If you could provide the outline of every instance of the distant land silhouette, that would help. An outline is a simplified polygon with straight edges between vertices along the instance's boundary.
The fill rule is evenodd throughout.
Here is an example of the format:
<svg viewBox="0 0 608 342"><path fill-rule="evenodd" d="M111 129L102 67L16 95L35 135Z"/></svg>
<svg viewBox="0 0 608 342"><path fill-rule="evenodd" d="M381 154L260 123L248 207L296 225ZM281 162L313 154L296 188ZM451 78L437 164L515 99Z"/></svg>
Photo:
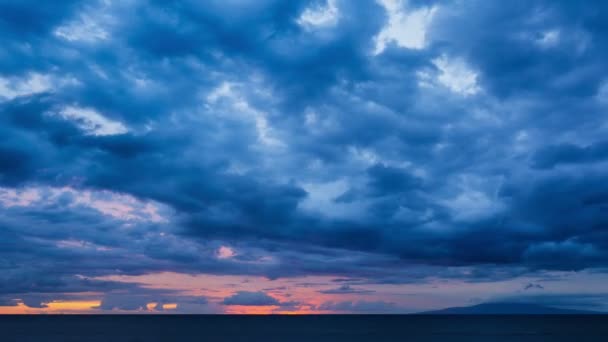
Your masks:
<svg viewBox="0 0 608 342"><path fill-rule="evenodd" d="M540 315L561 315L602 314L607 314L603 312L581 310L565 309L558 308L530 303L516 303L498 302L496 303L485 303L477 305L465 307L455 307L432 311L422 312L418 314L433 315L518 315L537 314Z"/></svg>

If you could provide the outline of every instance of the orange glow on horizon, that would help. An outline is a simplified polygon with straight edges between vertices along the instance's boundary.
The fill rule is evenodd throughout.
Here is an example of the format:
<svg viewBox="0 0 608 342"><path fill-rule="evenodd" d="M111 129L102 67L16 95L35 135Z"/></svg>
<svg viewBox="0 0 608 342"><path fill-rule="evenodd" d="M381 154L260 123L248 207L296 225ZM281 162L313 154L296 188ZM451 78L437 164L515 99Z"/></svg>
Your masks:
<svg viewBox="0 0 608 342"><path fill-rule="evenodd" d="M160 303L155 302L151 302L146 304L146 310L152 312L159 312L161 311L157 309ZM162 310L175 310L179 307L177 303L164 303L166 304L161 304Z"/></svg>
<svg viewBox="0 0 608 342"><path fill-rule="evenodd" d="M178 306L177 303L167 303L162 305L163 310L176 310Z"/></svg>
<svg viewBox="0 0 608 342"><path fill-rule="evenodd" d="M52 311L84 311L93 309L98 307L101 305L101 301L97 300L93 300L89 301L54 301L47 304L48 307L47 310Z"/></svg>
<svg viewBox="0 0 608 342"><path fill-rule="evenodd" d="M92 312L101 305L101 300L85 300L81 301L54 301L47 303L45 308L31 308L22 303L18 303L16 306L0 306L0 314L27 314L56 313L60 314L69 313L83 313Z"/></svg>
<svg viewBox="0 0 608 342"><path fill-rule="evenodd" d="M86 292L63 295L64 300L56 300L46 303L46 308L32 308L20 303L16 306L0 307L0 314L29 314L42 313L49 314L76 313L83 314L90 313L101 314L124 313L149 314L192 313L242 314L261 315L275 314L284 315L324 314L337 313L323 308L333 308L323 304L330 303L368 301L381 301L392 302L404 299L396 298L397 294L409 291L408 285L353 285L354 288L373 290L363 298L357 293L335 293L328 291L339 286L334 280L335 276L308 276L289 278L272 279L256 276L243 276L175 273L168 272L133 275L116 275L93 278L97 280L115 281L140 286L145 289L159 289L175 291L180 296L200 296L205 300L205 304L189 301L180 304L179 299L174 299L170 302L164 302L159 298L151 297L142 308L135 310L105 310L99 307L100 301L91 298L103 298L104 293L94 292ZM242 291L262 292L275 299L280 305L259 306L225 305L225 299ZM411 306L416 302L416 297L407 297Z"/></svg>
<svg viewBox="0 0 608 342"><path fill-rule="evenodd" d="M269 315L274 313L278 306L248 306L234 305L227 308L226 313L229 314L235 314L256 315Z"/></svg>
<svg viewBox="0 0 608 342"><path fill-rule="evenodd" d="M31 308L30 308L19 302L17 306L0 306L0 314L12 315L19 314L26 314L37 313L33 311L36 310Z"/></svg>

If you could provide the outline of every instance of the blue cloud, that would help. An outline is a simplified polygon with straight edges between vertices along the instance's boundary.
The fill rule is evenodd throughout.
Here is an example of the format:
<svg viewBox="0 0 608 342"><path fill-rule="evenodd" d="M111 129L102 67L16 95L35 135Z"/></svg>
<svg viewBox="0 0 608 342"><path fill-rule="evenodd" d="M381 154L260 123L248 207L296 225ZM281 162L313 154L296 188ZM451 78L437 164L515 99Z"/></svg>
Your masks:
<svg viewBox="0 0 608 342"><path fill-rule="evenodd" d="M272 279L301 275L349 276L375 283L414 283L438 272L447 278L463 276L440 267L471 267L465 278L470 281L520 275L524 271L601 269L608 265L607 213L605 114L608 103L606 5L600 2L582 5L566 1L534 1L530 4L475 2L408 2L403 11L437 7L424 33L424 46L411 47L390 40L381 52L375 51L378 37L391 15L377 1L336 1L337 15L330 25L304 26L299 19L306 9L325 4L321 1L212 1L205 3L142 1L124 3L65 1L49 4L8 1L0 2L0 34L4 48L0 55L0 185L9 197L0 197L0 269L8 270L0 288L8 303L26 292L121 291L119 283L82 282L80 278L115 274L142 274L165 271L264 276ZM84 193L109 196L108 202L135 205L133 217L108 214L120 206L108 205L104 210L82 204ZM228 260L217 260L214 250L220 242L238 246L240 253ZM162 220L142 219L151 207L163 209ZM417 274L405 272L402 265L420 267ZM46 275L61 269L63 273L52 282ZM54 197L48 194L67 188L73 191ZM270 253L275 263L257 262ZM76 258L82 261L79 267L68 262ZM27 198L28 190L43 197ZM71 247L75 240L87 248ZM28 266L13 272L14 265ZM134 227L126 233L118 227Z"/></svg>
<svg viewBox="0 0 608 342"><path fill-rule="evenodd" d="M281 303L275 298L270 296L264 292L259 292L239 291L233 295L224 299L223 302L224 305L232 305L255 306L271 306L278 305Z"/></svg>

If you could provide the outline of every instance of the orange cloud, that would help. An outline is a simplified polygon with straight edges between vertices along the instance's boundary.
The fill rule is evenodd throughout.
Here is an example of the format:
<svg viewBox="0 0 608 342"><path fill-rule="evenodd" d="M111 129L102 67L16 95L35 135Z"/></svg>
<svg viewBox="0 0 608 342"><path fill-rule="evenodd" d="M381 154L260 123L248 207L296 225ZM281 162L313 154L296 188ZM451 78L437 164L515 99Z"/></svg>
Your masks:
<svg viewBox="0 0 608 342"><path fill-rule="evenodd" d="M101 304L101 300L81 300L79 301L53 301L46 303L46 307L42 308L31 308L20 302L15 306L0 306L0 314L27 314L50 313L62 314L73 313L91 313L95 311L95 308Z"/></svg>

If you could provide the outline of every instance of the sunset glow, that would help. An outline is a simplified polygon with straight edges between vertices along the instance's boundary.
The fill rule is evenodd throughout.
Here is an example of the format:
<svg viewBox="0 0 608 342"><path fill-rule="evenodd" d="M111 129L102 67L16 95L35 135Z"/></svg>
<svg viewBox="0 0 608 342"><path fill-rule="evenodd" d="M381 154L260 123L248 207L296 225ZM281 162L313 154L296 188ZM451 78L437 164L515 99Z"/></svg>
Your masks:
<svg viewBox="0 0 608 342"><path fill-rule="evenodd" d="M45 307L41 308L31 308L22 303L19 303L15 306L7 307L0 306L0 314L23 314L46 313L58 313L62 314L75 313L73 314L82 313L93 313L97 307L101 304L101 300L88 300L86 301L52 301L45 304Z"/></svg>

